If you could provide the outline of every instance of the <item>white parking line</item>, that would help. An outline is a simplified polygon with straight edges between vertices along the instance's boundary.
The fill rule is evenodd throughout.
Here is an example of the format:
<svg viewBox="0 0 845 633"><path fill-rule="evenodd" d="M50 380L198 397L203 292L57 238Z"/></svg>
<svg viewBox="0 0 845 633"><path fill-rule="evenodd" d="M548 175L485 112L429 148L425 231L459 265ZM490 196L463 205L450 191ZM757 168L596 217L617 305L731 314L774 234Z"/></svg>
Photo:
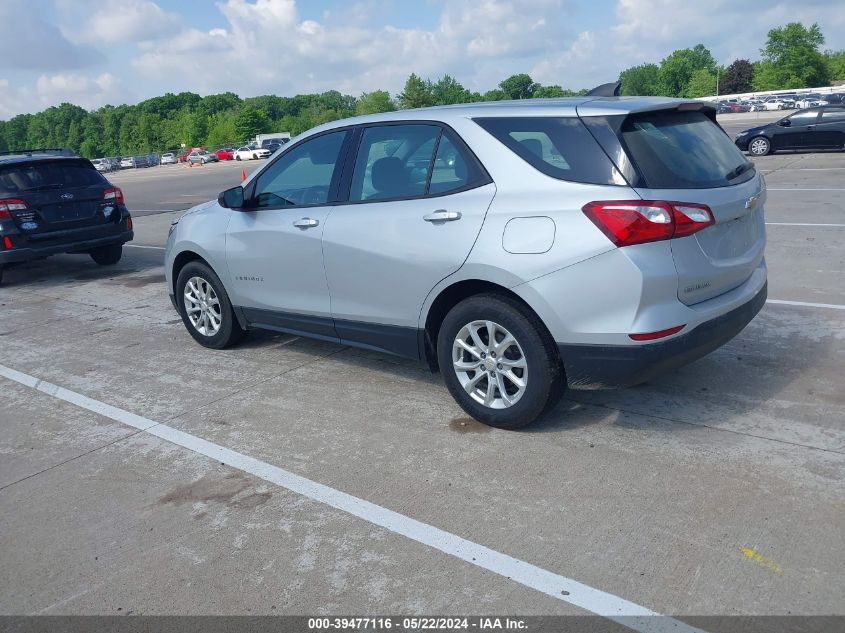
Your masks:
<svg viewBox="0 0 845 633"><path fill-rule="evenodd" d="M789 223L769 222L764 223L768 226L792 226L815 227L845 227L845 224L836 224L814 223Z"/></svg>
<svg viewBox="0 0 845 633"><path fill-rule="evenodd" d="M165 250L165 247L155 246L144 245L130 244L125 244L125 246L132 248L150 249L155 250Z"/></svg>
<svg viewBox="0 0 845 633"><path fill-rule="evenodd" d="M767 299L766 303L784 305L820 308L830 309L845 310L845 305L835 304L830 304L806 302L794 301L771 299Z"/></svg>
<svg viewBox="0 0 845 633"><path fill-rule="evenodd" d="M395 533L562 601L617 622L629 628L645 633L704 633L698 629L619 597L505 554L370 502L305 478L283 469L176 429L63 388L0 364L0 376L129 426L262 479L317 502L325 504Z"/></svg>
<svg viewBox="0 0 845 633"><path fill-rule="evenodd" d="M781 192L790 191L845 191L845 189L841 188L775 188L767 187L767 191L777 191Z"/></svg>

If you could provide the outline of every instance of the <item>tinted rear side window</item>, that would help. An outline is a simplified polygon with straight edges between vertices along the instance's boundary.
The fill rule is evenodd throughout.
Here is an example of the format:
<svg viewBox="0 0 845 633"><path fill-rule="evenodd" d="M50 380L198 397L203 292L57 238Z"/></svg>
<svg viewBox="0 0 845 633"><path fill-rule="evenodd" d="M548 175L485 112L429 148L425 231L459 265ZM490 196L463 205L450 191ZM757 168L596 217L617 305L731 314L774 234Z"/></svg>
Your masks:
<svg viewBox="0 0 845 633"><path fill-rule="evenodd" d="M521 158L546 175L562 180L594 184L625 185L625 181L578 117L503 117L499 118L476 118L476 122Z"/></svg>
<svg viewBox="0 0 845 633"><path fill-rule="evenodd" d="M745 182L754 176L755 170L725 133L705 114L698 112L661 111L631 115L627 118L621 127L621 137L628 154L645 181L646 186L652 188L689 189L723 187Z"/></svg>
<svg viewBox="0 0 845 633"><path fill-rule="evenodd" d="M76 161L57 161L55 162L41 162L23 163L0 169L0 191L8 193L21 193L32 190L83 187L95 185L103 185L106 181L92 165L86 162Z"/></svg>

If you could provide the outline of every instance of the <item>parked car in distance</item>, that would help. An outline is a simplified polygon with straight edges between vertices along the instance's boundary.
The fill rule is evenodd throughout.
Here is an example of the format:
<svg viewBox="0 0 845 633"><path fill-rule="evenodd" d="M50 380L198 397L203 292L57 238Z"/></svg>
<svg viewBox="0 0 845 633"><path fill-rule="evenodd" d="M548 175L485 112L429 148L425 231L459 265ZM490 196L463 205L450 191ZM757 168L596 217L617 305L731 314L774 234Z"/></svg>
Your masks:
<svg viewBox="0 0 845 633"><path fill-rule="evenodd" d="M91 159L91 163L94 165L95 169L99 172L109 172L113 170L112 163L109 162L108 159L103 158L101 159Z"/></svg>
<svg viewBox="0 0 845 633"><path fill-rule="evenodd" d="M783 149L804 149L845 148L845 104L835 106L825 106L798 111L780 120L745 130L737 135L735 141L740 150L747 151L754 156L762 156Z"/></svg>
<svg viewBox="0 0 845 633"><path fill-rule="evenodd" d="M135 168L145 168L150 167L150 163L148 155L139 155L137 156L131 158L133 159Z"/></svg>
<svg viewBox="0 0 845 633"><path fill-rule="evenodd" d="M216 155L219 160L234 160L234 149L230 148L221 148L214 151L215 156Z"/></svg>
<svg viewBox="0 0 845 633"><path fill-rule="evenodd" d="M732 111L730 104L722 102L717 104L716 109L718 114L724 114L731 113Z"/></svg>
<svg viewBox="0 0 845 633"><path fill-rule="evenodd" d="M822 99L820 94L811 94L813 93L801 95L795 102L795 107L799 109L804 109L822 105Z"/></svg>
<svg viewBox="0 0 845 633"><path fill-rule="evenodd" d="M127 157L122 157L119 164L121 169L135 168L135 161L133 157L129 156Z"/></svg>
<svg viewBox="0 0 845 633"><path fill-rule="evenodd" d="M95 167L92 162L80 157L54 154L50 150L0 154L0 282L5 268L12 265L62 253L88 254L99 265L115 264L121 257L123 244L133 239L132 219L125 205L121 189L113 186Z"/></svg>
<svg viewBox="0 0 845 633"><path fill-rule="evenodd" d="M268 158L271 154L270 150L253 146L242 146L233 153L236 160L250 160L262 158Z"/></svg>
<svg viewBox="0 0 845 633"><path fill-rule="evenodd" d="M177 159L176 155L172 152L166 152L161 155L160 165L177 164Z"/></svg>
<svg viewBox="0 0 845 633"><path fill-rule="evenodd" d="M205 151L205 148L200 146L201 147L192 147L188 149L184 152L178 155L178 162L182 163L186 162L190 154L196 151Z"/></svg>
<svg viewBox="0 0 845 633"><path fill-rule="evenodd" d="M699 101L651 97L585 97L520 103L489 103L400 111L328 123L299 136L244 183L185 213L174 225L167 242L164 266L169 294L191 336L203 346L218 349L235 344L251 327L290 332L421 360L441 371L450 393L469 415L492 426L518 429L552 408L565 388L592 389L635 384L703 356L736 336L763 306L766 298L764 179L716 124L714 107Z"/></svg>
<svg viewBox="0 0 845 633"><path fill-rule="evenodd" d="M195 150L188 155L187 162L191 164L204 164L212 162L219 162L218 158L215 154L202 150Z"/></svg>

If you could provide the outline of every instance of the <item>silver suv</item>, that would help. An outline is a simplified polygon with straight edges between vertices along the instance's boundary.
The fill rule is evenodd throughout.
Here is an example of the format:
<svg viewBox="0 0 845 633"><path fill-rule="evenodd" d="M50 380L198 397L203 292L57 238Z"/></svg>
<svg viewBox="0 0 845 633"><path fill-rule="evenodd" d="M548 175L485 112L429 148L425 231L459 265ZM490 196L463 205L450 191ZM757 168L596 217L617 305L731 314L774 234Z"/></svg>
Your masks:
<svg viewBox="0 0 845 633"><path fill-rule="evenodd" d="M632 385L703 356L736 336L761 308L766 299L764 180L716 123L713 107L700 102L660 98L588 98L488 103L394 112L332 122L297 137L245 182L188 211L170 230L165 263L168 289L189 333L205 347L224 348L238 341L250 328L264 328L375 350L424 361L441 372L452 395L468 414L495 427L516 428L530 423L554 405L565 388L588 389Z"/></svg>

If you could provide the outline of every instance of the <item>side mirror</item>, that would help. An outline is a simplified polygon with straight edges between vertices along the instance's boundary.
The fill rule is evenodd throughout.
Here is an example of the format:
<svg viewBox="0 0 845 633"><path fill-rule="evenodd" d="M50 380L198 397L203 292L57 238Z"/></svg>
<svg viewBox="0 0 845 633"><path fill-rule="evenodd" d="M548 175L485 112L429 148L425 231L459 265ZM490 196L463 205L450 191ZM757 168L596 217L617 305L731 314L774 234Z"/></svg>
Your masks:
<svg viewBox="0 0 845 633"><path fill-rule="evenodd" d="M792 124L791 123L790 119L786 118L788 119L783 119L779 121L778 122L779 125L784 127L788 127Z"/></svg>
<svg viewBox="0 0 845 633"><path fill-rule="evenodd" d="M218 195L218 203L222 208L238 209L244 207L244 191L242 186L237 186L232 188L225 190Z"/></svg>

